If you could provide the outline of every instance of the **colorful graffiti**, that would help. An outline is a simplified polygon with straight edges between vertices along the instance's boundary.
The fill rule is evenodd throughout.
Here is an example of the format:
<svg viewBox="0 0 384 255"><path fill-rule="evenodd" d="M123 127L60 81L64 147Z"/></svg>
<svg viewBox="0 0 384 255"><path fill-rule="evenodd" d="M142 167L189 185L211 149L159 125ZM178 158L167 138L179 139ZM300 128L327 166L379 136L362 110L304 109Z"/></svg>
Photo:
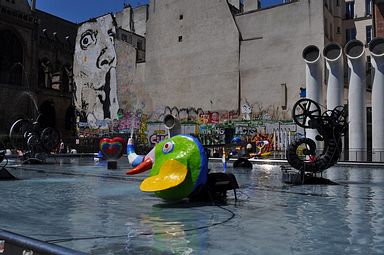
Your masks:
<svg viewBox="0 0 384 255"><path fill-rule="evenodd" d="M147 124L148 116L146 114L142 114L141 117L139 130L138 131L137 142L143 144L148 144L147 133Z"/></svg>
<svg viewBox="0 0 384 255"><path fill-rule="evenodd" d="M167 132L164 130L155 130L149 137L149 142L151 145L155 145L163 140L164 140L169 137L168 136Z"/></svg>
<svg viewBox="0 0 384 255"><path fill-rule="evenodd" d="M140 127L141 120L142 114L141 112L126 112L128 113L123 113L123 116L119 119L118 130L119 133L130 133L132 129L135 130L139 129Z"/></svg>
<svg viewBox="0 0 384 255"><path fill-rule="evenodd" d="M259 133L253 136L252 141L257 149L256 152L255 156L260 157L262 157L269 156L272 150L273 150L274 142L274 134Z"/></svg>
<svg viewBox="0 0 384 255"><path fill-rule="evenodd" d="M107 132L125 134L129 136L133 133L136 143L151 147L168 138L168 133L162 121L165 114L171 114L177 117L181 120L181 132L184 134L192 135L198 138L204 146L208 146L210 152L214 154L222 153L223 146L236 148L237 151L242 151L251 157L267 157L273 152L277 151L284 152L288 145L301 131L297 131L297 127L293 124L288 122L274 121L268 120L261 118L255 120L251 114L251 120L244 120L244 114L240 115L235 111L204 111L200 108L180 108L167 106L161 111L159 110L154 113L143 114L142 109L134 110L134 112L125 112L120 108L117 120L112 121L107 119L108 124L104 123L110 129L103 132L99 129L93 130L104 136ZM86 122L80 122L79 126L80 134L86 130L89 136L91 130Z"/></svg>

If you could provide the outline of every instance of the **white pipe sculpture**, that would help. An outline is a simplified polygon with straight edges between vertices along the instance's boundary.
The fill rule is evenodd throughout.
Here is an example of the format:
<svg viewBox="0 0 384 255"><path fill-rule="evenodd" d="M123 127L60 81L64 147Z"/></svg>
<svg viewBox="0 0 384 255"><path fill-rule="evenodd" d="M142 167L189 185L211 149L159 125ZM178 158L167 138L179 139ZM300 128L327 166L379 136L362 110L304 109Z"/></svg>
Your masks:
<svg viewBox="0 0 384 255"><path fill-rule="evenodd" d="M343 61L342 47L339 44L335 43L327 44L323 50L323 55L326 61L326 66L328 71L327 88L327 109L332 110L338 106L343 106L344 102L344 84Z"/></svg>
<svg viewBox="0 0 384 255"><path fill-rule="evenodd" d="M164 116L163 122L165 127L168 131L168 137L170 138L176 135L181 134L181 125L180 120L171 114L168 114Z"/></svg>
<svg viewBox="0 0 384 255"><path fill-rule="evenodd" d="M321 57L320 53L319 48L313 45L308 45L303 51L302 56L306 64L306 97L314 101L319 104L321 104L322 98L322 78ZM306 129L306 136L316 142L317 149L320 149L320 142L316 140L316 136L320 133L315 129Z"/></svg>
<svg viewBox="0 0 384 255"><path fill-rule="evenodd" d="M374 72L372 87L372 152L372 161L384 161L384 112L383 114L384 107L384 38L378 37L373 39L369 44L369 50L372 57L371 61Z"/></svg>
<svg viewBox="0 0 384 255"><path fill-rule="evenodd" d="M346 44L345 51L348 60L349 74L348 114L349 128L349 160L356 161L366 160L367 141L366 122L366 101L365 64L365 48L363 43L358 40L352 40Z"/></svg>

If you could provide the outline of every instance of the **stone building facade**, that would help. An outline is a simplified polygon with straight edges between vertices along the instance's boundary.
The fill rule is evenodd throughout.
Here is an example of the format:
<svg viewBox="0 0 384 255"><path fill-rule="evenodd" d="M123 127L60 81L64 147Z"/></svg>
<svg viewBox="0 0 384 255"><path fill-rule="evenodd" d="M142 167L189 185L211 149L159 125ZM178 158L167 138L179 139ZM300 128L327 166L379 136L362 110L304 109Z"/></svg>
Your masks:
<svg viewBox="0 0 384 255"><path fill-rule="evenodd" d="M74 120L74 109L72 105L73 78L72 71L75 35L76 37L77 24L62 19L47 13L34 9L27 0L0 0L0 120L0 134L7 134L13 122L20 118L35 119L39 113L43 114L40 119L43 126L50 126L55 128L65 137L73 134Z"/></svg>

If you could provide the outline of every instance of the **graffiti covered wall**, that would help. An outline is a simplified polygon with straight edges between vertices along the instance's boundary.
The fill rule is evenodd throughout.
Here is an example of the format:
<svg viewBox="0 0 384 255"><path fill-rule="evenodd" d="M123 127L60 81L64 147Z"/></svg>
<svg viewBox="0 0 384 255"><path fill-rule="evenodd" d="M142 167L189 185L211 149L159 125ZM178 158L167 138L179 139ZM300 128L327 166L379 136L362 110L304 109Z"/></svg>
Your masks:
<svg viewBox="0 0 384 255"><path fill-rule="evenodd" d="M88 21L79 26L76 40L73 71L74 73L74 80L76 84L75 105L81 116L81 121L87 123L90 128L107 128L107 122L104 120L113 120L117 118L117 114L119 107L117 95L116 70L116 55L114 41L116 30L114 19L111 14L109 14L93 20Z"/></svg>
<svg viewBox="0 0 384 255"><path fill-rule="evenodd" d="M78 122L78 126L81 131L81 137L98 137L103 136L112 137L117 135L125 137L133 137L136 144L142 146L150 148L161 141L168 138L168 132L163 123L164 115L171 114L180 119L181 125L181 133L191 135L197 137L204 146L208 146L210 152L213 156L221 152L221 148L224 146L247 152L250 156L261 157L269 156L272 151L284 153L291 141L303 135L303 130L301 130L291 121L284 122L270 119L269 115L263 114L261 118L255 118L251 108L239 114L235 111L229 111L217 112L205 111L200 108L196 109L192 107L179 109L173 105L173 107L167 106L162 110L150 113L143 113L143 105L136 107L129 104L123 109L129 109L132 111L119 109L118 118L107 123L107 129L90 129L85 127L86 123ZM137 100L132 99L133 103Z"/></svg>

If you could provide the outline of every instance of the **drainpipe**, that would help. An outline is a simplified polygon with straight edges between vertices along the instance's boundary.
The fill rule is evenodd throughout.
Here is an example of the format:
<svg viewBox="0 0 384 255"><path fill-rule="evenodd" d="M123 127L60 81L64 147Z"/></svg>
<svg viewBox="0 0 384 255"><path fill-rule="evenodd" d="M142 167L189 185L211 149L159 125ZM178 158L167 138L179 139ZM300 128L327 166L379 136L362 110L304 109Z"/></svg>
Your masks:
<svg viewBox="0 0 384 255"><path fill-rule="evenodd" d="M384 38L378 37L371 40L369 44L369 50L372 57L371 61L374 72L372 87L372 152L372 161L382 161L384 154L384 116L383 112L384 108Z"/></svg>
<svg viewBox="0 0 384 255"><path fill-rule="evenodd" d="M34 11L35 11L36 7L36 0L32 0L31 3L31 10Z"/></svg>
<svg viewBox="0 0 384 255"><path fill-rule="evenodd" d="M343 59L342 48L339 44L335 43L327 44L323 50L323 55L326 61L326 66L328 71L327 88L327 109L332 110L338 106L343 106L344 100L344 88Z"/></svg>
<svg viewBox="0 0 384 255"><path fill-rule="evenodd" d="M313 45L309 45L302 51L302 56L306 64L306 97L320 104L321 104L322 92L322 77L321 58L320 51L317 47ZM315 139L319 132L315 129L306 129L306 136L316 142L316 148L320 150L320 142Z"/></svg>
<svg viewBox="0 0 384 255"><path fill-rule="evenodd" d="M366 94L365 71L365 51L364 44L358 40L352 40L345 45L345 51L348 60L349 74L349 91L348 98L349 144L349 160L356 161L366 160L367 139L366 124Z"/></svg>

